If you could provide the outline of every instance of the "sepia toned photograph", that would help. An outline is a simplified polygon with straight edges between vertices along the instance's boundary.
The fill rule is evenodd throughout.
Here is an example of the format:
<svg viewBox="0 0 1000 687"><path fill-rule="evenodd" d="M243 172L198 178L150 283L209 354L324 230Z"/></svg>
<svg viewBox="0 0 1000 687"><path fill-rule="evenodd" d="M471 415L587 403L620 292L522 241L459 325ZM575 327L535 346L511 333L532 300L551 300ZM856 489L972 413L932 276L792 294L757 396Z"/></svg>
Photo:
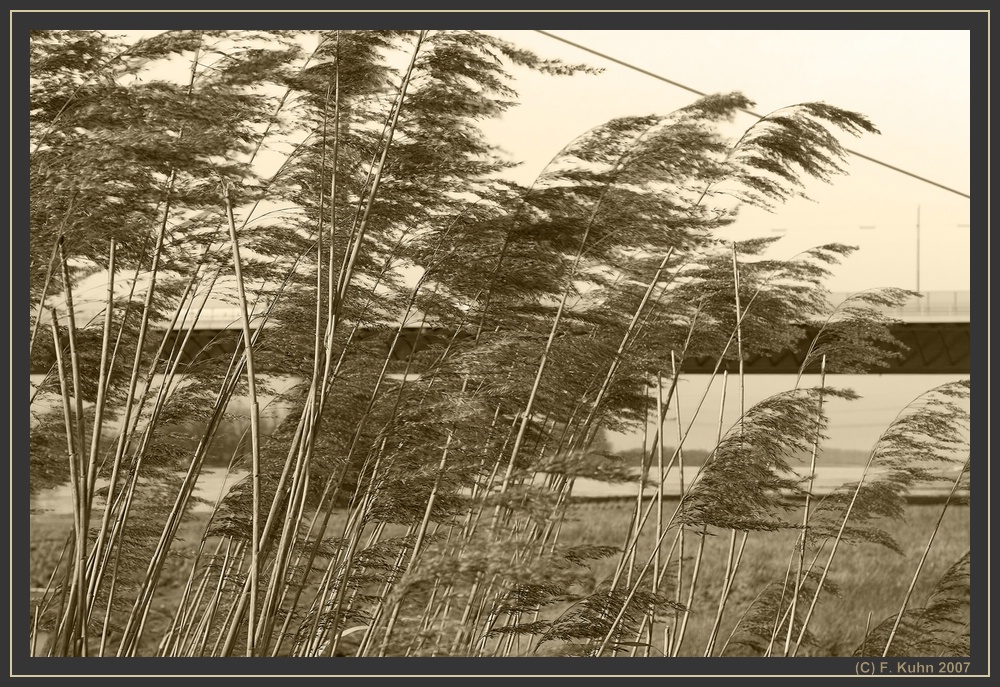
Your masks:
<svg viewBox="0 0 1000 687"><path fill-rule="evenodd" d="M773 28L764 21L714 24L667 13L619 28L523 19L525 28L463 28L429 14L372 28L332 11L317 22L232 16L228 29L192 14L167 23L92 14L83 28L60 28L58 16L45 17L22 42L23 77L14 74L12 150L24 149L23 250L11 254L31 310L24 361L12 358L12 378L31 376L23 425L26 459L12 474L12 523L24 523L25 540L12 549L28 570L12 587L13 642L27 642L26 668L45 658L327 658L300 670L342 675L359 669L353 658L551 659L560 674L606 673L729 674L719 658L756 658L767 672L809 672L791 658L842 659L836 674L969 675L984 657L973 616L986 604L980 556L988 491L972 477L989 453L972 451L972 281L984 280L986 227L973 209L973 36L960 22L893 28Z"/></svg>

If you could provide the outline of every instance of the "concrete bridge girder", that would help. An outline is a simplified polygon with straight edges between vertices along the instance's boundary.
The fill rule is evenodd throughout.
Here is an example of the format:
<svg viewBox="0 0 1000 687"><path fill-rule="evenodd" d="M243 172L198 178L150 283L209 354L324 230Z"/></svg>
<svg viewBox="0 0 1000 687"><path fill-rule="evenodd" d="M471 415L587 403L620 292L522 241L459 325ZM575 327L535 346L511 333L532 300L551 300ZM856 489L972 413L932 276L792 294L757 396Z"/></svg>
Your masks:
<svg viewBox="0 0 1000 687"><path fill-rule="evenodd" d="M891 327L892 334L907 348L902 351L902 357L892 361L888 367L868 369L868 373L883 374L970 374L970 326L968 322L916 322L898 324ZM795 374L802 365L808 344L815 335L815 330L809 330L796 350L784 351L773 356L753 355L744 359L744 373ZM699 358L686 360L683 370L689 373L711 373L716 363L716 358ZM737 368L734 362L728 369L734 373ZM818 371L818 363L813 363L814 368L806 371Z"/></svg>
<svg viewBox="0 0 1000 687"><path fill-rule="evenodd" d="M891 332L907 347L902 358L895 361L890 367L872 369L868 372L884 374L970 374L970 326L968 322L909 322L894 325ZM359 338L363 340L376 337L382 342L385 352L392 346L390 359L397 362L405 361L412 354L432 345L445 345L452 336L452 332L440 327L404 328L396 340L396 329L388 329L364 332ZM240 344L242 333L237 329L199 329L192 332L182 356L182 364L217 356L230 357ZM802 339L798 348L770 356L748 356L744 361L744 372L749 373L795 374L802 364L808 344L815 332L807 330L807 336ZM711 373L716 365L716 358L687 358L682 369L689 373ZM184 332L170 332L167 346L168 352ZM736 364L729 364L729 371L736 372ZM31 369L33 373L47 371Z"/></svg>
<svg viewBox="0 0 1000 687"><path fill-rule="evenodd" d="M887 374L968 374L970 370L970 326L968 322L921 322L899 324L892 327L892 332L906 347L902 358L895 361L890 367L873 369L868 372ZM786 351L773 356L749 356L744 362L744 371L752 374L767 373L796 373L801 365L808 344L815 332L809 330L797 349ZM401 333L390 356L393 361L405 361L409 355L431 345L445 345L452 335L445 328L406 328ZM203 330L196 333L193 349L197 351L201 346L208 345L207 355L224 354L230 356L241 335L238 331L216 332ZM715 357L686 360L684 370L689 373L711 373L716 363ZM389 329L369 334L381 338L387 353L396 335L396 330Z"/></svg>

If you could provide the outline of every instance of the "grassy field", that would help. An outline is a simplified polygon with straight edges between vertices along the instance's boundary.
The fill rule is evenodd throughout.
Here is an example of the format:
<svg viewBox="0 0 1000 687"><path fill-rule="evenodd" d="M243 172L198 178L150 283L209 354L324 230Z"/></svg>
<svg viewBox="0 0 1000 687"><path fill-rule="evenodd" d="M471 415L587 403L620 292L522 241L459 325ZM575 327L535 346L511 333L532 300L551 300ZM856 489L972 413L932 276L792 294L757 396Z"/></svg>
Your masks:
<svg viewBox="0 0 1000 687"><path fill-rule="evenodd" d="M927 541L941 511L941 506L934 504L909 504L903 522L889 521L880 524L897 540L905 555L900 555L874 544L845 545L839 549L829 578L839 589L838 597L826 594L818 605L812 629L817 644L804 648L800 655L833 656L851 655L864 636L869 612L873 624L897 612ZM720 632L722 642L729 635L742 612L768 582L783 580L796 537L795 531L752 533L747 542L740 571L734 584L734 593ZM703 569L682 654L700 656L708 637L720 591L729 542L729 533L711 532L706 540ZM969 549L969 512L967 506L950 506L915 589L912 605L922 605L941 575ZM570 542L617 545L628 525L633 504L624 502L576 505L562 535ZM594 565L594 580L601 580L613 571L613 561L605 560ZM654 540L651 533L640 538L640 550L648 555ZM697 546L697 539L688 535L684 558L689 557ZM668 516L677 503L671 500L664 505Z"/></svg>
<svg viewBox="0 0 1000 687"><path fill-rule="evenodd" d="M816 642L803 648L799 655L826 656L850 655L862 641L869 616L873 625L898 610L921 554L942 509L940 504L909 504L904 520L881 523L905 551L903 556L873 544L843 545L838 551L830 578L838 594L824 593L811 626ZM726 642L744 611L768 583L783 580L796 537L795 531L750 534L719 635L719 646ZM622 547L635 503L626 500L577 502L570 506L560 539L565 546L588 545ZM704 561L681 655L702 655L715 616L729 544L729 532L709 532L705 542ZM169 623L187 579L187 564L204 531L206 516L192 516L182 527L158 589L147 637L156 638ZM909 607L922 606L938 579L969 547L969 513L967 505L950 506L916 586ZM43 513L32 515L31 583L34 590L43 589L72 529L72 516ZM617 558L611 557L590 562L593 588L614 573ZM640 539L636 563L641 567L655 542L648 527ZM689 574L692 557L698 545L698 535L687 532L684 555L685 575ZM539 617L551 619L572 608L572 599L541 610ZM644 640L662 646L664 632L673 622L658 623ZM555 653L558 643L542 646L538 654ZM338 513L330 527L334 533L344 513ZM668 517L677 501L663 502ZM731 644L725 654L739 654L739 647ZM531 649L524 640L519 652L526 653ZM151 639L146 649L155 652L155 642Z"/></svg>
<svg viewBox="0 0 1000 687"><path fill-rule="evenodd" d="M631 651L712 657L744 650L757 655L851 654L861 637L897 656L968 652L968 514L954 509L911 600L906 594L939 508L905 504L930 479L968 491L970 381L954 378L912 398L883 428L869 453L837 456L831 410L838 401L880 402L833 384L835 375L880 371L899 353L889 315L917 295L899 287L868 288L834 304L826 284L855 247L828 242L787 255L771 235L736 238L729 230L742 206L772 209L845 171L840 137L878 132L867 116L822 102L793 102L741 130L731 125L754 104L739 92L709 95L672 112L612 119L566 142L530 186L503 180L510 164L479 126L514 105L512 65L565 76L591 69L551 60L473 31L198 32L169 32L135 42L100 32L32 34L32 117L31 370L44 376L31 394L30 479L32 495L68 484L48 502L76 514L33 516L30 560L36 654L57 656L622 655ZM683 447L698 482L685 490L679 518L631 528L630 502L570 504L595 482L631 491L640 465L667 469L658 450L612 458L613 435L641 432L643 445ZM765 390L742 363L800 348L809 338L798 376ZM231 456L242 475L207 526L200 478ZM944 570L953 572L931 612L903 616L899 634L878 623L906 601L919 610ZM888 542L870 519L905 512L905 523L886 523L901 554L849 541ZM712 388L687 385L692 359L713 360ZM818 497L843 484L808 521L788 499ZM276 171L254 163L264 149L282 158ZM827 484L826 465L855 466ZM798 635L776 646L784 619ZM165 67L184 80L145 79ZM827 570L823 547L840 552Z"/></svg>

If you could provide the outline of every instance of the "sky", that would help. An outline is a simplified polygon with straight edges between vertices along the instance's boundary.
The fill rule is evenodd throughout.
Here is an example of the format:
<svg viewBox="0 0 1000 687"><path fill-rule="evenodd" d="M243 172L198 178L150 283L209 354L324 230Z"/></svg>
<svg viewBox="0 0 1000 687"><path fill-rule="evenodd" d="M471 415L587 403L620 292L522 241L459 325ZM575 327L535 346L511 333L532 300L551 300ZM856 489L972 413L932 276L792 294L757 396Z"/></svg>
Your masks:
<svg viewBox="0 0 1000 687"><path fill-rule="evenodd" d="M823 31L621 31L554 31L550 33L704 93L740 91L756 103L754 110L762 114L800 102L822 101L866 115L882 133L841 139L845 147L966 194L970 191L970 68L968 31ZM883 285L926 290L970 290L970 199L852 155L846 161L847 175L834 177L832 184L809 183L805 190L812 200L796 199L770 213L745 208L726 238L781 235L772 256L789 257L820 243L837 242L858 246L859 250L836 267L827 287L832 291L856 291ZM601 75L547 76L512 67L519 104L498 120L481 123L489 139L523 164L513 172L516 180L529 185L561 148L578 136L614 117L669 113L694 101L697 95L537 32L520 30L488 32L545 57L603 68ZM865 400L842 408L831 406L831 447L868 450L902 407L923 391L956 377L854 375L831 382L856 389ZM748 380L747 404L789 387L785 376L755 375ZM708 412L690 434L689 447L711 447L717 430L715 412ZM682 399L700 397L704 382L693 377ZM642 436L611 437L614 448L631 448ZM730 386L725 426L735 421L736 403ZM746 128L755 118L741 114L736 123ZM718 387L706 403L718 405Z"/></svg>
<svg viewBox="0 0 1000 687"><path fill-rule="evenodd" d="M970 163L970 39L968 31L866 30L608 30L578 31L484 31L544 57L601 68L603 73L555 77L511 66L518 103L500 118L479 123L490 141L520 164L510 175L528 186L565 144L614 117L669 113L695 101L699 95L584 50L579 45L703 93L741 92L757 104L753 111L763 114L801 102L821 101L866 115L882 133L840 137L845 148L953 189L955 193L850 154L843 165L847 174L834 177L830 185L811 179L804 190L810 199L793 199L773 212L745 207L725 238L781 236L769 257L788 258L822 243L838 242L859 247L835 269L827 288L838 293L889 286L923 290L970 290L970 199ZM740 133L757 119L741 113L734 124ZM157 74L157 78L188 78L186 61L172 75ZM135 37L160 33L152 30L128 32ZM275 156L269 166L278 167L284 156ZM306 38L304 48L311 50L315 43Z"/></svg>
<svg viewBox="0 0 1000 687"><path fill-rule="evenodd" d="M866 115L882 133L841 139L844 147L968 194L970 183L970 88L969 35L962 31L550 31L560 37L705 93L740 91L756 103L755 111L761 114L801 102L822 101ZM835 241L858 246L859 250L836 267L827 287L834 291L855 291L883 285L917 289L917 223L920 241L920 290L969 290L970 200L853 155L846 162L847 175L833 178L833 184L810 183L805 191L813 200L795 200L771 213L745 209L731 231L736 238L782 233L775 252L788 257L814 245ZM484 128L515 159L524 160L518 181L529 183L571 138L614 117L668 113L692 102L699 96L533 31L491 32L540 55L605 68L600 76L582 74L560 79L516 70L520 105ZM904 407L926 390L961 377L945 375L838 375L827 383L853 388L863 399L853 402L833 401L826 406L831 421L827 447L867 451ZM710 448L716 440L722 384L716 379L699 416L684 443L690 448ZM747 378L747 405L790 387L785 375L754 375ZM691 375L681 390L681 420L685 428L709 378ZM723 427L729 429L738 417L738 394L735 379L727 387ZM641 434L609 435L612 450L626 450L642 444ZM736 121L748 127L756 120L747 114ZM667 421L671 429L676 421L672 410Z"/></svg>
<svg viewBox="0 0 1000 687"><path fill-rule="evenodd" d="M551 31L554 35L706 94L739 91L756 103L754 111L763 114L801 102L820 101L867 115L881 134L841 138L844 147L968 195L970 191L970 38L966 31L687 31ZM925 290L970 290L970 199L863 159L849 155L844 176L834 177L832 184L809 183L805 191L812 200L796 199L770 213L746 208L730 231L733 238L781 235L773 255L786 258L812 246L834 241L857 246L859 250L836 267L827 285L831 291L855 291L888 285ZM693 102L697 95L535 31L495 31L491 33L544 56L604 68L603 74L553 78L515 69L520 104L484 129L515 160L523 160L517 180L529 184L560 149L575 137L614 117L668 113ZM962 378L948 375L837 375L827 383L850 388L862 396L858 402L830 401L829 448L868 451L904 406L933 387ZM746 399L748 406L790 386L786 375L754 375L747 378ZM684 442L690 448L711 448L718 431L717 409L701 413ZM690 421L684 410L695 408L709 380L705 375L691 375L681 390L681 417L684 428ZM738 417L737 384L731 379L726 391L724 428L729 429ZM609 435L612 450L626 450L642 444L642 434ZM706 408L719 409L722 385L717 379L705 400ZM749 127L756 119L742 114L736 122ZM677 422L671 410L668 427Z"/></svg>
<svg viewBox="0 0 1000 687"><path fill-rule="evenodd" d="M605 30L601 31L553 31L549 33L706 94L739 91L756 103L754 111L763 114L801 102L820 101L865 114L882 133L859 138L841 137L844 147L966 194L970 191L970 43L967 31L889 31L867 30L807 31L639 31ZM734 239L755 235L781 235L775 256L789 257L808 247L837 240L860 248L838 268L829 283L831 291L854 291L879 286L918 287L918 233L920 290L969 290L970 200L856 156L848 156L845 176L834 177L832 184L810 183L805 190L812 200L796 199L772 213L745 209L731 231ZM514 69L520 104L497 121L484 126L490 138L524 164L518 169L519 181L530 183L558 151L575 137L614 117L667 113L691 103L699 96L535 31L491 31L496 35L542 56L604 68L603 74L559 78ZM741 114L736 124L749 127L755 119Z"/></svg>

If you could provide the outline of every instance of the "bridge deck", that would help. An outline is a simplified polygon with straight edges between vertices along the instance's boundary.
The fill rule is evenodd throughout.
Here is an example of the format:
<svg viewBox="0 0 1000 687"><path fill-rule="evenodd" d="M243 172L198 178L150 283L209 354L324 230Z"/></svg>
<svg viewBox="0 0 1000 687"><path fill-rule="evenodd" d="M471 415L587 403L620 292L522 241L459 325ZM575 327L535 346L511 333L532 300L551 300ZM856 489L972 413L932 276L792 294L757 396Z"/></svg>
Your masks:
<svg viewBox="0 0 1000 687"><path fill-rule="evenodd" d="M880 308L885 314L901 322L891 328L893 333L907 348L902 357L887 368L874 368L867 371L877 373L940 374L970 374L970 291L931 291L910 299L898 308ZM239 307L216 306L205 309L197 324L185 355L188 362L196 356L231 355L238 344L241 326ZM751 373L796 373L800 367L808 345L816 330L807 327L805 336L796 349L769 356L749 356L744 362L744 371ZM440 332L410 326L403 329L392 356L395 360L404 360L415 348L428 341L428 335L441 339ZM684 371L691 373L707 373L715 369L715 358L689 359L684 362ZM830 299L834 306L842 303L850 294L833 292ZM395 329L378 334L391 343ZM251 326L256 327L258 322L251 320ZM81 317L77 319L86 323L87 318Z"/></svg>
<svg viewBox="0 0 1000 687"><path fill-rule="evenodd" d="M969 323L971 311L971 291L922 291L920 297L911 297L898 308L878 308L884 314L907 323L926 322L944 323L948 322ZM847 292L834 292L830 294L830 302L836 306L841 304L852 294Z"/></svg>
<svg viewBox="0 0 1000 687"><path fill-rule="evenodd" d="M887 368L869 368L865 372L884 374L946 374L967 375L970 371L970 325L966 323L905 323L891 328L894 335L907 347L902 358L895 360ZM769 356L751 355L744 359L744 372L752 374L788 374L797 373L805 356L807 347L816 331L807 328L805 337L797 348ZM200 330L194 334L189 342L190 351L204 350L201 355L232 355L242 334L237 330ZM393 351L392 360L404 361L412 351L420 346L427 335L416 328L403 330ZM717 364L714 357L685 359L683 369L687 373L711 373ZM395 338L395 331L377 333L387 345ZM736 362L729 362L727 369L731 372L737 372ZM435 338L441 340L448 338L434 333Z"/></svg>
<svg viewBox="0 0 1000 687"><path fill-rule="evenodd" d="M969 291L923 291L920 297L911 297L898 308L877 308L886 315L907 323L929 322L944 323L969 323L971 308ZM199 329L221 330L241 328L241 313L238 306L218 306L205 309L196 326ZM832 305L839 306L853 294L849 292L831 292L829 299Z"/></svg>

